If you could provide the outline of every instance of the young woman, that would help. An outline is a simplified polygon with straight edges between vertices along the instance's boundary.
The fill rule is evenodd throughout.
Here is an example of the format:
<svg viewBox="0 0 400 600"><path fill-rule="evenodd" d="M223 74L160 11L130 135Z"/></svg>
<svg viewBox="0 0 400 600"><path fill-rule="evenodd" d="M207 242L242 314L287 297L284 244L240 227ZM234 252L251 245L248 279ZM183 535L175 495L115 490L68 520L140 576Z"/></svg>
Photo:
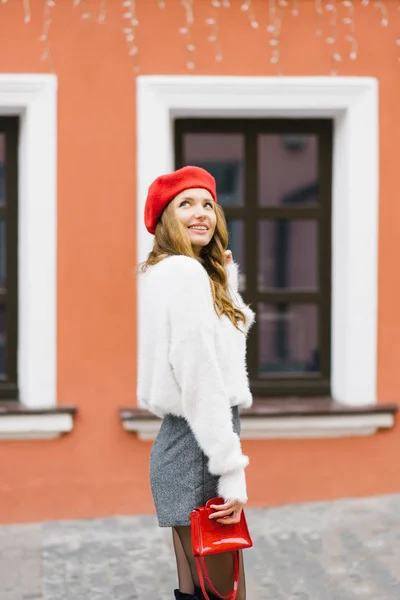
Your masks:
<svg viewBox="0 0 400 600"><path fill-rule="evenodd" d="M217 507L212 517L225 524L238 522L243 506L247 501L245 473L249 458L242 453L239 435L240 426L238 409L252 404L245 362L247 332L254 319L254 314L244 303L238 292L238 269L227 249L228 239L226 223L222 210L217 203L215 179L206 171L197 167L185 167L173 173L158 177L150 186L145 208L145 224L149 232L155 236L153 248L139 270L141 290L140 333L138 392L139 404L164 419L151 451L150 480L159 526L172 528L178 570L179 590L175 590L175 599L203 599L191 547L190 512L198 506L203 506L211 497L222 496L226 503ZM233 583L233 560L231 554L221 554L208 558L207 565L215 588L224 596L231 591ZM242 559L237 600L245 600L245 580Z"/></svg>

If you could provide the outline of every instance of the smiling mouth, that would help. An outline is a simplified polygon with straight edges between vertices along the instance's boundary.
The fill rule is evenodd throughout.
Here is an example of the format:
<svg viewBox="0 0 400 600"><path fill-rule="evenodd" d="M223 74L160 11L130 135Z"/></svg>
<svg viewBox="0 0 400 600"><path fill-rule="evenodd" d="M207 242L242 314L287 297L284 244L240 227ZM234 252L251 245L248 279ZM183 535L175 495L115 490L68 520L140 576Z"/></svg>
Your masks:
<svg viewBox="0 0 400 600"><path fill-rule="evenodd" d="M204 226L190 226L189 229L199 231L208 231L208 227Z"/></svg>

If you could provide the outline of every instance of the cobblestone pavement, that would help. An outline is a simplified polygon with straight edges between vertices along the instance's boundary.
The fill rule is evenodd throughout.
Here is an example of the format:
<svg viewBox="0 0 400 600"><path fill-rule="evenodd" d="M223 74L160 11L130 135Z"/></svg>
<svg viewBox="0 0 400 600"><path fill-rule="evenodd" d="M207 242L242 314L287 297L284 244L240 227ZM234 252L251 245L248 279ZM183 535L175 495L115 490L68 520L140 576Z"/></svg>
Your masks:
<svg viewBox="0 0 400 600"><path fill-rule="evenodd" d="M286 506L281 508L246 510L255 545L254 549L246 551L248 600L400 600L400 495L344 501ZM176 577L169 529L158 529L154 516L136 516L74 521L52 522L39 524L0 526L0 600L172 600Z"/></svg>

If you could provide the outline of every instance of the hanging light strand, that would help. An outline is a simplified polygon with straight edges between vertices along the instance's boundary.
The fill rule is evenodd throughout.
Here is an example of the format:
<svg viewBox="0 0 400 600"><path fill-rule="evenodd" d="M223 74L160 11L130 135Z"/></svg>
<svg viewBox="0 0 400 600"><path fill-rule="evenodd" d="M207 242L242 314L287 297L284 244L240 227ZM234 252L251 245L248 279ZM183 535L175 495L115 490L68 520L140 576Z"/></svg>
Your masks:
<svg viewBox="0 0 400 600"><path fill-rule="evenodd" d="M343 19L343 22L348 28L347 32L345 37L346 41L350 43L350 47L349 58L352 60L356 60L358 53L358 44L355 33L355 9L353 0L343 0L342 2L343 6L347 9L347 13Z"/></svg>
<svg viewBox="0 0 400 600"><path fill-rule="evenodd" d="M400 0L368 0L314 0L318 21L316 31L317 35L323 37L332 48L332 57L331 74L336 76L338 64L343 59L339 51L338 34L342 33L344 25L344 39L350 45L348 55L351 60L356 60L358 53L358 41L356 37L356 11L358 6L365 7L380 15L380 26L388 28L390 16L400 13ZM297 16L302 5L299 0L264 0L269 12L267 29L270 52L270 63L280 68L281 56L281 40L284 12L288 8L293 16ZM123 18L127 21L123 29L129 49L129 55L134 56L135 71L139 71L139 51L136 41L136 29L139 24L136 14L136 0L121 0L124 9ZM223 56L219 35L219 17L221 8L231 8L233 0L210 0L212 13L206 22L209 27L208 39L215 44L215 60L222 60ZM186 14L186 25L179 30L186 36L186 64L189 69L194 69L193 53L196 49L192 39L194 0L180 0ZM56 5L56 0L43 0L43 28L39 39L43 44L42 60L47 60L52 64L50 53L49 34L52 21L52 10ZM81 7L81 19L88 19L98 23L104 23L106 19L107 0L99 0L97 11L90 12L87 0L71 0L73 7ZM252 28L256 29L260 27L254 11L254 4L252 0L240 0L240 8L246 15ZM25 23L31 22L32 13L31 0L20 0L23 10L23 18ZM398 53L398 59L400 64L400 21L395 42ZM156 0L159 9L166 9L167 0ZM0 4L6 4L9 0L0 0ZM329 32L325 33L325 27L329 27ZM91 4L96 4L95 0L91 0ZM342 28L339 30L339 22Z"/></svg>
<svg viewBox="0 0 400 600"><path fill-rule="evenodd" d="M245 12L249 20L250 24L252 28L257 29L259 28L259 23L255 15L255 13L252 4L252 0L245 0L242 2L241 9L244 13Z"/></svg>
<svg viewBox="0 0 400 600"><path fill-rule="evenodd" d="M193 54L196 49L192 39L192 32L191 32L194 21L193 0L181 0L181 3L185 11L185 25L179 29L179 33L185 37L186 62L186 66L188 70L195 70L195 63L193 58Z"/></svg>
<svg viewBox="0 0 400 600"><path fill-rule="evenodd" d="M329 27L330 25L330 33L326 39L326 43L332 46L332 53L331 58L332 62L331 67L331 75L337 75L337 63L341 61L341 56L338 50L337 26L338 20L338 15L337 4L336 0L329 0L325 6L325 10L330 14Z"/></svg>
<svg viewBox="0 0 400 600"><path fill-rule="evenodd" d="M31 15L30 0L23 0L24 20L25 23L29 23L31 20Z"/></svg>
<svg viewBox="0 0 400 600"><path fill-rule="evenodd" d="M385 4L383 0L378 0L374 2L374 7L378 10L380 11L380 18L381 24L383 27L387 27L389 23L388 14L388 12Z"/></svg>
<svg viewBox="0 0 400 600"><path fill-rule="evenodd" d="M298 16L300 12L300 7L299 0L293 0L292 9L292 15L294 16Z"/></svg>
<svg viewBox="0 0 400 600"><path fill-rule="evenodd" d="M47 61L49 64L52 71L54 71L54 67L53 62L50 51L50 44L49 37L50 29L52 21L52 10L55 6L55 0L45 0L44 4L43 15L43 24L42 33L39 39L43 44L43 52L41 58L42 61Z"/></svg>
<svg viewBox="0 0 400 600"><path fill-rule="evenodd" d="M315 9L317 14L317 18L318 22L317 21L316 35L320 37L323 36L324 29L323 22L324 11L322 3L322 0L315 0Z"/></svg>
<svg viewBox="0 0 400 600"><path fill-rule="evenodd" d="M126 22L126 24L123 28L123 32L128 46L128 52L134 61L134 71L139 72L139 51L136 40L136 29L139 24L136 14L136 5L135 0L125 0L122 4L123 10L123 18Z"/></svg>
<svg viewBox="0 0 400 600"><path fill-rule="evenodd" d="M269 35L268 43L270 48L270 63L276 66L279 73L280 53L280 36L281 32L282 16L278 14L277 5L277 0L269 0L268 20L267 31Z"/></svg>
<svg viewBox="0 0 400 600"><path fill-rule="evenodd" d="M400 61L400 0L398 2L397 11L399 12L399 16L398 20L399 22L398 29L398 33L396 41L396 44L399 50L398 59L399 63Z"/></svg>
<svg viewBox="0 0 400 600"><path fill-rule="evenodd" d="M106 11L107 5L106 7L107 0L100 0L99 12L97 21L99 22L97 23L104 23L106 18Z"/></svg>
<svg viewBox="0 0 400 600"><path fill-rule="evenodd" d="M223 60L223 56L221 44L219 38L218 13L219 10L222 6L222 0L211 0L211 16L206 19L206 24L210 27L209 31L208 40L214 44L215 50L215 60L219 62Z"/></svg>
<svg viewBox="0 0 400 600"><path fill-rule="evenodd" d="M81 18L85 20L86 20L90 19L92 15L91 15L90 11L87 6L86 0L73 0L73 7L79 7L82 9Z"/></svg>

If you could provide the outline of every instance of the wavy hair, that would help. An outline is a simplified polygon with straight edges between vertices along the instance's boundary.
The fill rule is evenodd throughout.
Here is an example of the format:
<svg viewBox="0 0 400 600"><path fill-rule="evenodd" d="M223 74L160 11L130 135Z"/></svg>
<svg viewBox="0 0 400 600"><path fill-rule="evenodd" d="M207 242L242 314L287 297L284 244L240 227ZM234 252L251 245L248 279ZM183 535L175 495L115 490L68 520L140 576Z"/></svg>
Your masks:
<svg viewBox="0 0 400 600"><path fill-rule="evenodd" d="M209 277L215 310L218 316L227 315L235 327L241 331L239 325L246 322L245 314L238 308L234 306L228 291L228 279L225 267L225 254L228 244L228 233L226 221L223 210L218 204L214 205L216 216L216 226L214 234L210 242L202 248L200 257L196 256L192 247L188 233L177 217L171 201L164 210L156 227L153 248L144 262L139 265L139 272L144 272L151 266L172 255L184 255L199 260L206 270Z"/></svg>

